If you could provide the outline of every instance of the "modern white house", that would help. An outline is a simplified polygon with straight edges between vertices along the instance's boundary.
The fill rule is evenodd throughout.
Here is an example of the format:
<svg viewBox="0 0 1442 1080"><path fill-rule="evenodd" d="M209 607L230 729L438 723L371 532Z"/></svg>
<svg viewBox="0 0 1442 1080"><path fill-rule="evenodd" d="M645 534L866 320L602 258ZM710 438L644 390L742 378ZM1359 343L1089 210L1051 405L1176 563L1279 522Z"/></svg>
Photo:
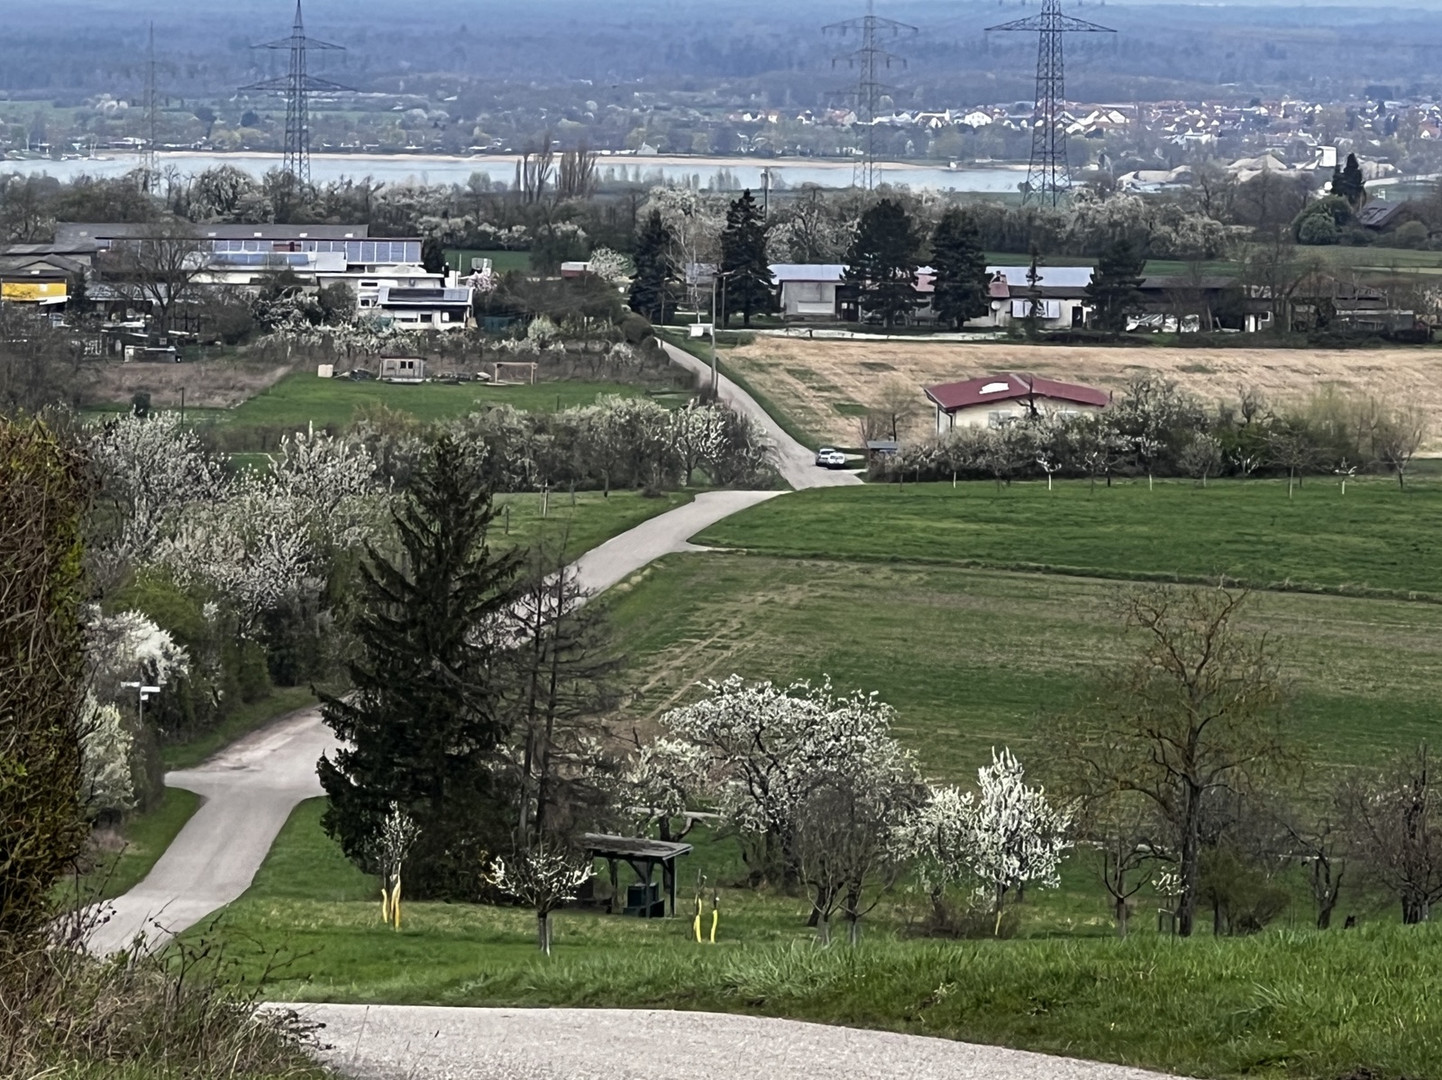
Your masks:
<svg viewBox="0 0 1442 1080"><path fill-rule="evenodd" d="M936 433L940 435L959 427L1001 427L1028 417L1048 415L1075 415L1099 412L1108 406L1112 397L1107 391L1028 375L998 374L924 388L924 392L935 408Z"/></svg>
<svg viewBox="0 0 1442 1080"><path fill-rule="evenodd" d="M778 291L777 308L786 318L811 318L834 319L838 317L837 289L844 279L846 268L844 264L778 264L769 266Z"/></svg>
<svg viewBox="0 0 1442 1080"><path fill-rule="evenodd" d="M389 319L392 323L408 328L445 330L462 329L474 325L472 302L474 290L467 286L398 286L383 284L377 290L374 298L367 297L359 300L360 310L368 316Z"/></svg>

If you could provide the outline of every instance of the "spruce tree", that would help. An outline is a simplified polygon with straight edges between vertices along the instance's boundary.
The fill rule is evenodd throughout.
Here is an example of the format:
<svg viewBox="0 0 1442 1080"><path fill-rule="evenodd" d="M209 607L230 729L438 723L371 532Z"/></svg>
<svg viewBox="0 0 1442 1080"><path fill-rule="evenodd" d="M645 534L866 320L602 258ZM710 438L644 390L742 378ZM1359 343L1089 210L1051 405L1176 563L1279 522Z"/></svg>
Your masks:
<svg viewBox="0 0 1442 1080"><path fill-rule="evenodd" d="M767 225L749 189L729 205L726 225L721 237L721 271L724 276L721 287L724 298L723 324L729 324L731 312L739 310L743 316L743 325L749 326L752 315L771 313L774 305L773 283L766 252Z"/></svg>
<svg viewBox="0 0 1442 1080"><path fill-rule="evenodd" d="M631 310L661 325L672 307L671 284L676 277L669 253L672 237L659 211L653 211L646 220L637 239L633 260L635 271L628 297Z"/></svg>
<svg viewBox="0 0 1442 1080"><path fill-rule="evenodd" d="M847 254L846 280L860 286L860 309L868 315L879 316L889 328L914 311L918 304L916 276L921 238L913 221L902 205L892 199L883 199L862 214L855 238Z"/></svg>
<svg viewBox="0 0 1442 1080"><path fill-rule="evenodd" d="M1100 255L1090 283L1085 289L1094 306L1094 323L1097 328L1113 333L1125 331L1128 316L1140 310L1143 298L1140 289L1146 257L1138 251L1130 239L1122 237L1112 242Z"/></svg>
<svg viewBox="0 0 1442 1080"><path fill-rule="evenodd" d="M985 255L981 245L979 232L973 219L958 207L946 210L933 232L931 262L934 272L933 307L939 320L960 329L965 321L988 313L990 305Z"/></svg>
<svg viewBox="0 0 1442 1080"><path fill-rule="evenodd" d="M1344 167L1334 172L1330 193L1345 198L1349 206L1354 212L1360 209L1366 200L1365 181L1360 165L1354 153L1348 153Z"/></svg>
<svg viewBox="0 0 1442 1080"><path fill-rule="evenodd" d="M399 551L390 555L371 548L361 570L355 634L358 654L348 665L351 691L343 697L321 695L324 721L338 735L342 748L321 758L317 771L331 803L322 824L355 863L373 870L375 845L392 802L421 828L407 876L421 895L458 896L474 889L482 852L499 850L513 827L512 799L501 776L501 745L507 734L504 703L506 628L514 600L520 556L492 552L486 539L495 513L489 489L477 481L463 449L447 436L435 443L393 518Z"/></svg>

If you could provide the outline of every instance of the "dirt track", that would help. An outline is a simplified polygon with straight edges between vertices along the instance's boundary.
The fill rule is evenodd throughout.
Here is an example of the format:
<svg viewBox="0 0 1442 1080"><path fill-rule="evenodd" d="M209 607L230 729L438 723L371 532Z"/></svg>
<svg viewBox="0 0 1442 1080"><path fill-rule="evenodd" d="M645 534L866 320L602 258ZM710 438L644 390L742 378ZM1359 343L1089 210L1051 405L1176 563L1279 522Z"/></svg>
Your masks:
<svg viewBox="0 0 1442 1080"><path fill-rule="evenodd" d="M1350 393L1422 404L1434 417L1431 450L1442 448L1442 351L1427 349L1317 351L1280 349L1180 349L1036 346L1002 343L820 341L759 337L753 344L735 349L727 359L755 388L822 438L850 446L858 440L856 414L875 403L886 385L899 381L914 387L1004 372L1033 373L1119 391L1133 375L1150 371L1163 374L1205 401L1236 400L1240 387L1253 387L1274 403L1303 398L1329 382Z"/></svg>

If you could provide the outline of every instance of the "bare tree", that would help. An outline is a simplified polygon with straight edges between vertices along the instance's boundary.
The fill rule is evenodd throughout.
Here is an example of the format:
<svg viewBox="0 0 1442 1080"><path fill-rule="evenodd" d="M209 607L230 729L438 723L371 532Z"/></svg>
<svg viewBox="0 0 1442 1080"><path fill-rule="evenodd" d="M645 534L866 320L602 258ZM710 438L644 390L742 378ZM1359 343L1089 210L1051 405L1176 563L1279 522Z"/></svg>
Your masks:
<svg viewBox="0 0 1442 1080"><path fill-rule="evenodd" d="M166 218L144 227L144 235L118 240L99 265L104 275L112 281L118 290L135 302L146 303L150 306L156 326L163 330L170 328L175 306L188 298L195 280L207 267L209 244L199 236L190 222L177 218Z"/></svg>
<svg viewBox="0 0 1442 1080"><path fill-rule="evenodd" d="M1316 927L1320 930L1329 929L1349 864L1350 835L1345 827L1347 787L1320 795L1303 796L1301 800L1282 806L1276 815L1296 858L1300 860L1306 869L1308 885L1316 906Z"/></svg>
<svg viewBox="0 0 1442 1080"><path fill-rule="evenodd" d="M1266 438L1267 451L1272 464L1287 470L1288 482L1288 498L1293 497L1294 487L1299 484L1301 475L1307 470L1316 466L1318 459L1318 449L1311 433L1300 426L1286 423L1277 423L1268 432Z"/></svg>
<svg viewBox="0 0 1442 1080"><path fill-rule="evenodd" d="M899 440L921 413L921 399L916 387L897 378L884 383L876 397L876 405L869 411L876 416L876 425L892 440Z"/></svg>
<svg viewBox="0 0 1442 1080"><path fill-rule="evenodd" d="M1347 802L1361 852L1375 875L1395 894L1401 905L1403 923L1414 924L1428 920L1431 904L1442 898L1442 779L1437 775L1428 746L1424 743L1398 758L1375 780L1352 785Z"/></svg>
<svg viewBox="0 0 1442 1080"><path fill-rule="evenodd" d="M1143 636L1138 656L1111 674L1094 710L1075 718L1066 753L1095 786L1135 792L1151 802L1165 827L1162 845L1176 856L1180 881L1178 933L1191 935L1198 896L1204 817L1209 803L1225 792L1244 790L1284 758L1281 686L1274 650L1265 636L1248 633L1239 624L1248 594L1218 589L1173 590L1156 587L1135 590L1120 602L1124 624Z"/></svg>
<svg viewBox="0 0 1442 1080"><path fill-rule="evenodd" d="M1372 446L1378 460L1396 473L1400 488L1405 489L1405 472L1426 438L1429 424L1427 412L1414 403L1380 410L1371 429Z"/></svg>

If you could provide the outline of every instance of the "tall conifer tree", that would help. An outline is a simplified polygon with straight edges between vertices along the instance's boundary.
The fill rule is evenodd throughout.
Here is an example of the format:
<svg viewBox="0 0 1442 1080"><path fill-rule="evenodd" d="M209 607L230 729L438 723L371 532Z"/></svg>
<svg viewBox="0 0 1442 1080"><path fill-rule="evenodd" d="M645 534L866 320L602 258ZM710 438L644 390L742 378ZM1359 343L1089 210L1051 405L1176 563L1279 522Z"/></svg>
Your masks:
<svg viewBox="0 0 1442 1080"><path fill-rule="evenodd" d="M729 323L731 312L742 312L744 325L749 327L753 314L768 314L774 308L774 290L766 251L767 225L749 189L729 205L726 225L721 238L722 257L721 270L724 276L720 286L724 298L722 323Z"/></svg>
<svg viewBox="0 0 1442 1080"><path fill-rule="evenodd" d="M673 307L671 285L675 278L675 270L669 254L672 236L659 211L653 211L644 223L638 237L633 259L635 271L628 297L628 303L632 310L658 324L664 323L666 317Z"/></svg>
<svg viewBox="0 0 1442 1080"><path fill-rule="evenodd" d="M889 328L913 312L918 304L916 277L921 239L914 222L901 204L891 199L883 199L862 214L855 238L847 255L846 279L860 288L860 307L865 314L880 317Z"/></svg>
<svg viewBox="0 0 1442 1080"><path fill-rule="evenodd" d="M348 666L352 691L343 697L322 695L324 721L340 739L343 747L319 760L319 776L331 803L323 824L353 861L370 868L382 824L393 803L413 819L421 831L408 865L408 877L423 895L460 895L473 888L482 852L495 851L510 835L513 799L500 779L500 746L508 734L503 700L508 618L514 601L519 555L495 553L488 545L488 531L495 514L489 489L478 482L462 448L448 437L437 441L394 517L399 552L390 555L372 548L362 569L356 634L359 654Z"/></svg>
<svg viewBox="0 0 1442 1080"><path fill-rule="evenodd" d="M960 329L965 321L988 313L990 304L985 256L974 220L960 208L953 207L947 210L938 223L932 235L932 265L934 272L933 306L939 320Z"/></svg>

